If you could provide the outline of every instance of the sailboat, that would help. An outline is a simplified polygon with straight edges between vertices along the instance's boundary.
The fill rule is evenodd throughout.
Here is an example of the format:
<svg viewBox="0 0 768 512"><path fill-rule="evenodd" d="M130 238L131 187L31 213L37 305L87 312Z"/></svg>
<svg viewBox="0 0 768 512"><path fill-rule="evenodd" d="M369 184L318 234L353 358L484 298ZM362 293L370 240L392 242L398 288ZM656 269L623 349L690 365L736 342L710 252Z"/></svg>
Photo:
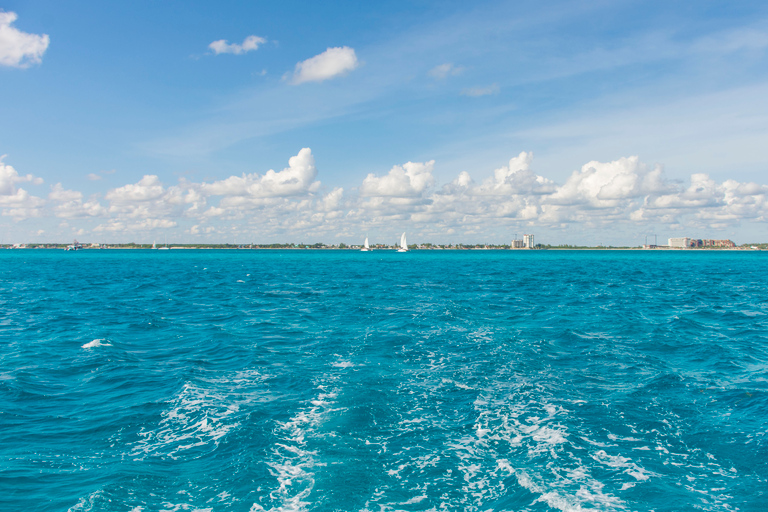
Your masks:
<svg viewBox="0 0 768 512"><path fill-rule="evenodd" d="M400 246L397 250L397 252L407 252L408 250L405 232L404 232L401 237L400 242Z"/></svg>
<svg viewBox="0 0 768 512"><path fill-rule="evenodd" d="M361 250L362 252L369 251L371 250L369 246L368 236L365 239L363 248Z"/></svg>

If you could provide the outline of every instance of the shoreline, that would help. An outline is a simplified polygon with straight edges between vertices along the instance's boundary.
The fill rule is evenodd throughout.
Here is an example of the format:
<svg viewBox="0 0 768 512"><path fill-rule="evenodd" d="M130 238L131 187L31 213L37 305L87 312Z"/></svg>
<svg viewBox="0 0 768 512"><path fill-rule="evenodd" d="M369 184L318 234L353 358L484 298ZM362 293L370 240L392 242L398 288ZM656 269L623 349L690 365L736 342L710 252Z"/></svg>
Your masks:
<svg viewBox="0 0 768 512"><path fill-rule="evenodd" d="M720 252L724 251L735 252L741 252L745 251L758 252L767 249L758 247L730 247L726 248L708 247L694 248L656 247L651 249L642 247L544 247L532 249L527 249L503 247L415 247L408 251L491 251L533 252L546 251L631 251L654 252ZM300 251L341 251L360 252L361 247L259 247L222 247L200 246L173 246L161 249L148 247L122 246L107 246L105 247L83 247L72 251L126 250L143 250L147 251L164 250L217 250L228 251L277 250ZM0 250L54 250L71 251L64 245L46 244L46 246L18 247L0 247ZM395 251L398 247L383 247L379 248L371 248L369 252L386 251Z"/></svg>

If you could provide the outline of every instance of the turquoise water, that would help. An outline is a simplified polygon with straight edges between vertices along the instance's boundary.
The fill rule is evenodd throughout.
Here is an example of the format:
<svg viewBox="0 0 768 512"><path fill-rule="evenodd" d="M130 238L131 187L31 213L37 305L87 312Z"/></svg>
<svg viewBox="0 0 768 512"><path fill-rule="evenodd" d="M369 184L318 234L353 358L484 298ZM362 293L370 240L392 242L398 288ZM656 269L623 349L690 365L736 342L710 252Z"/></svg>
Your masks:
<svg viewBox="0 0 768 512"><path fill-rule="evenodd" d="M336 510L601 511L765 510L768 497L768 254L756 252L427 251L410 253L333 251L25 251L0 251L0 509L26 511L243 511Z"/></svg>

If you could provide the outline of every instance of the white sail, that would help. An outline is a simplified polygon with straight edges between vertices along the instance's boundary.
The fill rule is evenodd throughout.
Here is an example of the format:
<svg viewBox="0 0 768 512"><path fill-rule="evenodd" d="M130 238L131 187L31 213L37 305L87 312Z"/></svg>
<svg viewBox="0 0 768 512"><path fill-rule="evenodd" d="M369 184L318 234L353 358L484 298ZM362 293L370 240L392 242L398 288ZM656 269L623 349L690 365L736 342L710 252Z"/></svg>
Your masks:
<svg viewBox="0 0 768 512"><path fill-rule="evenodd" d="M370 251L368 237L366 237L364 243L364 247L360 250L363 251Z"/></svg>
<svg viewBox="0 0 768 512"><path fill-rule="evenodd" d="M408 250L405 232L404 232L401 237L400 243L400 247L397 252L407 252Z"/></svg>

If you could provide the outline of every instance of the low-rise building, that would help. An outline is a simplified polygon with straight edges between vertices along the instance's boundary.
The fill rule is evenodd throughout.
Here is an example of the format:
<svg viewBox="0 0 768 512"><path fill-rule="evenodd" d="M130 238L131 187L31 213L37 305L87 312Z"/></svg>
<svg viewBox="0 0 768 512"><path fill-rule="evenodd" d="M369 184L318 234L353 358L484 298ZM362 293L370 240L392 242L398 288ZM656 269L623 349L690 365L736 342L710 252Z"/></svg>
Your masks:
<svg viewBox="0 0 768 512"><path fill-rule="evenodd" d="M689 248L691 243L691 238L687 237L676 237L674 238L669 238L668 243L669 247L678 248Z"/></svg>
<svg viewBox="0 0 768 512"><path fill-rule="evenodd" d="M699 246L704 247L729 248L735 247L735 243L730 240L725 239L704 239L702 240L698 240Z"/></svg>

